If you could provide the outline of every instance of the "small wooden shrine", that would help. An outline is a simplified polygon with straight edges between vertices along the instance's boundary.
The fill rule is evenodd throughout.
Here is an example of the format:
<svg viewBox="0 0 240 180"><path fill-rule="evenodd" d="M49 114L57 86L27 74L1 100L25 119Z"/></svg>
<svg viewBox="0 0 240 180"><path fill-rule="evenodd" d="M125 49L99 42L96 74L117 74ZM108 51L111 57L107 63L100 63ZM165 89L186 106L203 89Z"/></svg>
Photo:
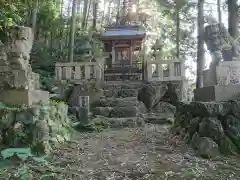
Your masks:
<svg viewBox="0 0 240 180"><path fill-rule="evenodd" d="M142 59L137 56L141 50L142 42L146 35L145 31L140 30L140 26L136 25L115 25L113 26L109 26L105 27L105 31L100 37L104 44L105 50L109 55L105 62L105 68L104 70L105 80L109 80L113 81L118 80L142 80L143 76L143 64Z"/></svg>

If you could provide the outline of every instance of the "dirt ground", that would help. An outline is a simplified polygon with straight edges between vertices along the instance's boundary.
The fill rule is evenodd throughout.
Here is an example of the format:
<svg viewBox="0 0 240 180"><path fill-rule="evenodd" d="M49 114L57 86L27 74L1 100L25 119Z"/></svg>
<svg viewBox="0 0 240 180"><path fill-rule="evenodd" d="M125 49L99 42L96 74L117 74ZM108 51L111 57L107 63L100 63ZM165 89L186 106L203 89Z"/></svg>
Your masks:
<svg viewBox="0 0 240 180"><path fill-rule="evenodd" d="M55 150L53 155L49 160L49 165L33 165L29 166L32 173L32 179L40 179L44 180L51 179L68 180L66 179L81 180L168 180L182 180L209 180L213 179L220 180L234 180L240 179L240 160L235 157L219 157L213 160L207 160L200 158L190 149L184 145L174 137L170 137L168 131L168 127L164 125L157 125L147 124L143 127L118 129L109 129L99 133L76 133L71 141L63 145Z"/></svg>
<svg viewBox="0 0 240 180"><path fill-rule="evenodd" d="M240 179L240 163L239 159L228 157L219 157L214 160L207 160L200 158L191 150L181 143L174 137L170 137L168 131L168 127L163 125L157 125L147 124L143 127L118 129L111 129L98 133L77 133L74 137L74 141L67 143L60 148L55 150L52 162L55 168L62 169L57 174L61 179L96 180L157 180L182 179L186 180L203 179L214 179L218 180L222 179L227 180Z"/></svg>

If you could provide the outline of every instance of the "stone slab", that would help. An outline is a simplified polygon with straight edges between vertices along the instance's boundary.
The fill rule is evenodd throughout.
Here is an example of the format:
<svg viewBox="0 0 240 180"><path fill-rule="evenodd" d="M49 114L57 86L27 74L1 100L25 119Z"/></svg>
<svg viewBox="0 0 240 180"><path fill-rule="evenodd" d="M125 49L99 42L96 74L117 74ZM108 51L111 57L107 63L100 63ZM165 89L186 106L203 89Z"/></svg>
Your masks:
<svg viewBox="0 0 240 180"><path fill-rule="evenodd" d="M236 100L240 100L240 85L216 85L214 86L210 86L197 89L194 90L194 97L195 101L202 101L206 102L211 101L219 101Z"/></svg>
<svg viewBox="0 0 240 180"><path fill-rule="evenodd" d="M6 104L11 106L30 105L36 105L41 103L44 104L49 104L49 92L40 90L34 90L16 89L12 89L8 90L5 90L1 92L0 93L0 101Z"/></svg>
<svg viewBox="0 0 240 180"><path fill-rule="evenodd" d="M220 62L216 69L208 69L203 71L203 85L204 87L218 85L228 85L233 84L231 85L240 84L240 61L222 61L224 62Z"/></svg>
<svg viewBox="0 0 240 180"><path fill-rule="evenodd" d="M236 84L240 84L240 61L222 61L224 62L220 62L219 67L218 65L216 69L217 79L217 84L220 85Z"/></svg>

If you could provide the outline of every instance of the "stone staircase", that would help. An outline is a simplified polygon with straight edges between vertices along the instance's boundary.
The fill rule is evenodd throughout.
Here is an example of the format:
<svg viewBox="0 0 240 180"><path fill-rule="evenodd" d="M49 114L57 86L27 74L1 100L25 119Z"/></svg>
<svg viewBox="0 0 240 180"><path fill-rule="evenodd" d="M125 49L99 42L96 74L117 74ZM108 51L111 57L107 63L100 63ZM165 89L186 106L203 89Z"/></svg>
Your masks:
<svg viewBox="0 0 240 180"><path fill-rule="evenodd" d="M138 126L143 124L144 122L156 124L164 124L167 122L173 122L173 115L169 115L168 113L161 112L147 113L147 110L142 102L139 102L137 99L138 90L143 87L144 83L140 82L117 82L115 83L109 83L103 85L104 96L98 102L93 105L92 112L94 116L107 118L106 119L111 122L115 121L122 121L125 127L130 123Z"/></svg>
<svg viewBox="0 0 240 180"><path fill-rule="evenodd" d="M143 87L144 83L142 82L138 82L125 81L121 82L108 82L103 85L104 95L105 97L120 98L133 97L137 97L138 90L142 87Z"/></svg>

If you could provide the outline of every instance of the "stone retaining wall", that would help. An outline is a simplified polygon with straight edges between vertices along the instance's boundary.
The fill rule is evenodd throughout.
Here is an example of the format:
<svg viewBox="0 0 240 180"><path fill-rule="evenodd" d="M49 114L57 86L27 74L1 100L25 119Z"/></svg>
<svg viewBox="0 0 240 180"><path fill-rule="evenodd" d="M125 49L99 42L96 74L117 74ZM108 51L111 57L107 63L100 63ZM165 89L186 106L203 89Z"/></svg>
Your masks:
<svg viewBox="0 0 240 180"><path fill-rule="evenodd" d="M0 108L0 122L1 144L5 147L31 147L33 151L40 154L43 153L47 153L51 152L52 147L69 139L71 132L71 128L70 121L67 114L68 110L68 106L62 102L51 102L50 105L46 106L25 107L19 108L12 108L4 107Z"/></svg>
<svg viewBox="0 0 240 180"><path fill-rule="evenodd" d="M230 101L228 102L201 102L181 103L178 107L176 116L175 123L172 130L188 143L195 149L198 150L199 154L204 157L210 157L214 156L220 152L226 154L240 154L240 101Z"/></svg>

